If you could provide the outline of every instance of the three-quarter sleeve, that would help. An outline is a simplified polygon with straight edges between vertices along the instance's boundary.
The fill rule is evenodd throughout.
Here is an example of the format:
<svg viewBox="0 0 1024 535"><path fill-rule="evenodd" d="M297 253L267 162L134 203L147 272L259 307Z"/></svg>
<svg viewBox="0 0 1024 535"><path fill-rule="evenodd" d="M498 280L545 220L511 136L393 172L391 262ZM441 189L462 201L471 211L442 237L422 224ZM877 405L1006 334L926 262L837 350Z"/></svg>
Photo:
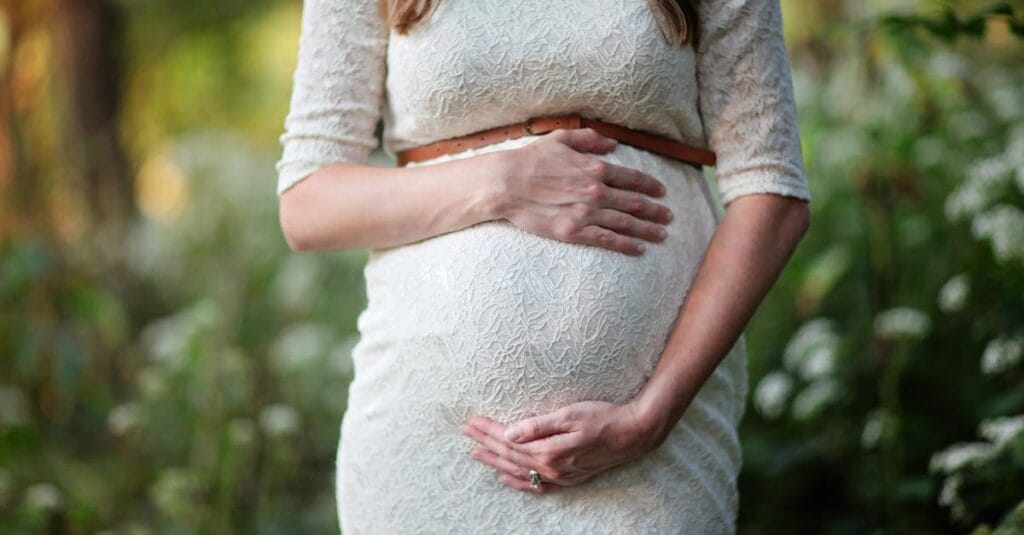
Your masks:
<svg viewBox="0 0 1024 535"><path fill-rule="evenodd" d="M722 204L727 205L740 196L761 193L771 193L810 201L811 197L803 166L798 124L789 60L782 33L782 21L779 0L717 0L699 2L699 39L697 51L697 69L700 112L709 146L718 154L715 176Z"/></svg>
<svg viewBox="0 0 1024 535"><path fill-rule="evenodd" d="M289 109L280 140L283 152L276 166L278 177L277 193L279 197L290 187L325 166L342 162L365 163L378 144L375 131L380 118L386 68L386 50L389 32L386 25L378 15L378 2L374 0L304 0L298 52Z"/></svg>

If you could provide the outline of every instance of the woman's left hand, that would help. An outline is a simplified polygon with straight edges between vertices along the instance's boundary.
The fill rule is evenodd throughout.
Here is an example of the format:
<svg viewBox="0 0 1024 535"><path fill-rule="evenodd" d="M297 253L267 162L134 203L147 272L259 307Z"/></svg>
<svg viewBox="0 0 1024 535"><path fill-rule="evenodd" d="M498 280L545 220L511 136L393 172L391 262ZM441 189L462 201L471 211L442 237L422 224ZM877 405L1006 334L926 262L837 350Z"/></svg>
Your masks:
<svg viewBox="0 0 1024 535"><path fill-rule="evenodd" d="M462 432L480 444L471 451L471 457L503 472L502 482L523 491L544 492L562 486L576 485L607 469L643 455L661 443L633 404L619 405L601 401L583 401L566 406L549 413L525 419L507 426L481 415L471 417L462 427ZM530 488L529 469L538 470L543 482L537 489Z"/></svg>

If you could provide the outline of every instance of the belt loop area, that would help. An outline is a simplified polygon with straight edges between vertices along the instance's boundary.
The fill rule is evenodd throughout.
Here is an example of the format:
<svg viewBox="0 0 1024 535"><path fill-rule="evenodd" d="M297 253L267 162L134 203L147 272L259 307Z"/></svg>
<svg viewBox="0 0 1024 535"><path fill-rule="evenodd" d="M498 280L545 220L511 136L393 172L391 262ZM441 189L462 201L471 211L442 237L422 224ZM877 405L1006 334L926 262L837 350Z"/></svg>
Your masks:
<svg viewBox="0 0 1024 535"><path fill-rule="evenodd" d="M646 131L633 129L585 116L579 113L564 113L559 115L543 115L531 117L520 123L513 123L446 139L399 151L396 155L399 166L404 166L410 162L420 161L440 156L523 136L536 136L560 128L572 129L591 128L606 136L641 149L685 162L699 167L704 165L713 166L717 163L714 151L691 145ZM518 128L522 129L522 135L517 132Z"/></svg>

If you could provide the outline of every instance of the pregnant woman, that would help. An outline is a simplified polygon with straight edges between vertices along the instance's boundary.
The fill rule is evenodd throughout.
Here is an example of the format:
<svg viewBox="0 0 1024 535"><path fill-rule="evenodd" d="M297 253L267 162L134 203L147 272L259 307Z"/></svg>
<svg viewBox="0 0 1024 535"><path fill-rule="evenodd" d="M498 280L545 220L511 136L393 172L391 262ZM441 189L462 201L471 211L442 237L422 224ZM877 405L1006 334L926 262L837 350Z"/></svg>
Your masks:
<svg viewBox="0 0 1024 535"><path fill-rule="evenodd" d="M743 329L808 228L810 195L802 167L796 113L778 0L580 0L568 2L541 0L305 0L293 91L277 170L282 231L293 250L370 249L365 273L368 304L357 320L360 337L352 352L354 371L338 449L336 487L340 525L346 533L727 533L735 530L741 457L737 431L748 389ZM383 148L398 158L398 168L368 165L383 120ZM700 168L711 162L723 211L717 210Z"/></svg>

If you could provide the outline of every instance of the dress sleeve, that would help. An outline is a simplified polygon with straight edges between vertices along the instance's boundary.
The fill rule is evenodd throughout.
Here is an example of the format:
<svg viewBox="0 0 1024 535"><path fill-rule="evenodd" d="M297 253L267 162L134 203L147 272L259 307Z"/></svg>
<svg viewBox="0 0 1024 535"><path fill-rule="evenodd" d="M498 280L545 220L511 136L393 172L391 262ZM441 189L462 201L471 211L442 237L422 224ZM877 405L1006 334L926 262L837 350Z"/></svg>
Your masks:
<svg viewBox="0 0 1024 535"><path fill-rule="evenodd" d="M788 55L783 39L780 0L705 0L698 5L699 38L697 52L697 70L700 111L709 147L717 153L715 176L722 204L727 205L738 197L759 193L769 193L799 198L809 202L811 198L803 167L798 124Z"/></svg>
<svg viewBox="0 0 1024 535"><path fill-rule="evenodd" d="M283 150L276 167L278 176L277 195L281 196L285 190L325 166L342 162L365 163L378 144L375 132L380 117L386 65L386 49L389 32L385 23L379 18L377 0L304 0L298 52L289 109L284 124L284 133L279 137Z"/></svg>

